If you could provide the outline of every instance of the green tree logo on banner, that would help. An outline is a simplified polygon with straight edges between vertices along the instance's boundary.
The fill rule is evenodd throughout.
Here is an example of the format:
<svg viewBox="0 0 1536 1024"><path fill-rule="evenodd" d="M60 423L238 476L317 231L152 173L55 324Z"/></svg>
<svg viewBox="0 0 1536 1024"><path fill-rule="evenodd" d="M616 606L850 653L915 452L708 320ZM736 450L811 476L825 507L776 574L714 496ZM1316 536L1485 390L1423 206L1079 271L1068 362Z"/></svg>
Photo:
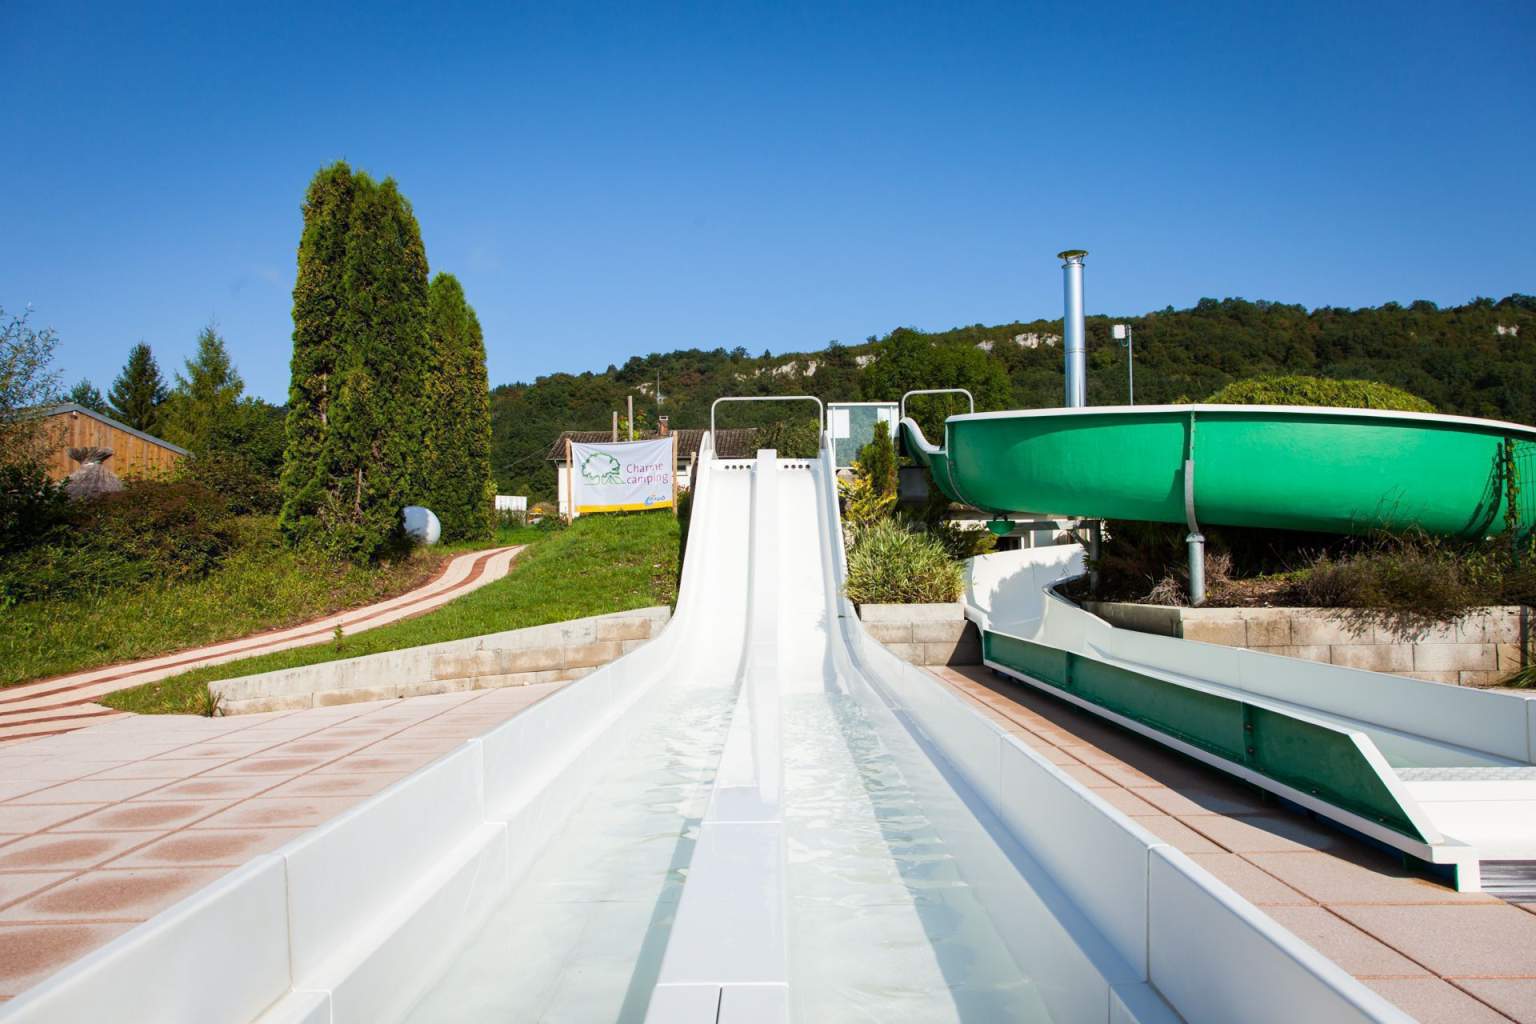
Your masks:
<svg viewBox="0 0 1536 1024"><path fill-rule="evenodd" d="M583 480L595 484L621 484L620 463L614 456L605 452L596 452L586 457L581 463L580 470Z"/></svg>

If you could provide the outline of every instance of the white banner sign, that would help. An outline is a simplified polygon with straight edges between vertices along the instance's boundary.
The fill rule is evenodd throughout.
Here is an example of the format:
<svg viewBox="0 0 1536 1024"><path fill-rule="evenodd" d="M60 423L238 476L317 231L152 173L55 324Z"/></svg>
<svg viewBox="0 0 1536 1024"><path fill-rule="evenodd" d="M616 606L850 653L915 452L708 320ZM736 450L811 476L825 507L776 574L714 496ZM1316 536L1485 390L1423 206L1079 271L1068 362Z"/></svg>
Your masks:
<svg viewBox="0 0 1536 1024"><path fill-rule="evenodd" d="M572 506L576 516L592 513L668 508L674 504L675 435L648 441L591 444L571 443Z"/></svg>

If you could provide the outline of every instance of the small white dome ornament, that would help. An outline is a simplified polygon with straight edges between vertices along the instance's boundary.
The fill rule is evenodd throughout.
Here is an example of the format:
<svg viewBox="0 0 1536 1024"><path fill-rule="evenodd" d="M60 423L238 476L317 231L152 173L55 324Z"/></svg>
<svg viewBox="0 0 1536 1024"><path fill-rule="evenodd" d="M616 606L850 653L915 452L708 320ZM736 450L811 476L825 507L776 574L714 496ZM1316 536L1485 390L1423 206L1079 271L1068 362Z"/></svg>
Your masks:
<svg viewBox="0 0 1536 1024"><path fill-rule="evenodd" d="M441 525L437 516L430 510L422 506L412 505L404 508L402 512L404 531L413 541L428 546L435 545L441 537Z"/></svg>

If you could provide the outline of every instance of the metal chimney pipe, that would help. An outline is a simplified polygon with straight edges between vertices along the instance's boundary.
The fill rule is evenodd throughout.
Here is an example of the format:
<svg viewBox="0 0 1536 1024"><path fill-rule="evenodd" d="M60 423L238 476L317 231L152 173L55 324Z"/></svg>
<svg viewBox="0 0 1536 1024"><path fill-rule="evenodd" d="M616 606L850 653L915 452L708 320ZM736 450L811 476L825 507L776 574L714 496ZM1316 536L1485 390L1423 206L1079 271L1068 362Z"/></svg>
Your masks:
<svg viewBox="0 0 1536 1024"><path fill-rule="evenodd" d="M1065 366L1065 406L1070 407L1086 407L1086 375L1083 276L1085 250L1066 250L1057 255L1063 260L1064 286L1063 343Z"/></svg>

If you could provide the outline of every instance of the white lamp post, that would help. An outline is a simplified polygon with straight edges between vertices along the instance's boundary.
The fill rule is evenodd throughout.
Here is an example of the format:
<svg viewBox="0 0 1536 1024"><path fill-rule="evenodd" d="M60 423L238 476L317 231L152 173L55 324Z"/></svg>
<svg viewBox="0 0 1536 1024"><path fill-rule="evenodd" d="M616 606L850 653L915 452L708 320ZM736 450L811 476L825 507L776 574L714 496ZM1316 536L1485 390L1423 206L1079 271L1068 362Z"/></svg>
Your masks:
<svg viewBox="0 0 1536 1024"><path fill-rule="evenodd" d="M1134 360L1133 347L1133 329L1131 324L1114 324L1112 328L1113 338L1123 344L1127 350L1128 388L1129 404L1134 406L1134 377L1133 364Z"/></svg>

